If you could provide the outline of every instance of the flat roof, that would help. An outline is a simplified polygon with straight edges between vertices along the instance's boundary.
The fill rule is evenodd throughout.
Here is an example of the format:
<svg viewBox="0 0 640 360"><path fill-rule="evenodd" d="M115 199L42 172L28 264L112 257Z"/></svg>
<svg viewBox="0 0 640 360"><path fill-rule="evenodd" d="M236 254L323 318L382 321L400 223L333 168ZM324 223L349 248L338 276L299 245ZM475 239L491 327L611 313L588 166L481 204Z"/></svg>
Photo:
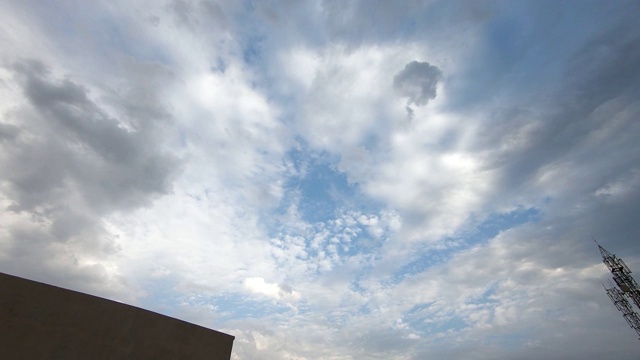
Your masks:
<svg viewBox="0 0 640 360"><path fill-rule="evenodd" d="M6 274L0 272L0 321L3 331L0 341L0 353L7 359L179 359L208 359L215 360L230 359L234 336L133 306L78 292Z"/></svg>

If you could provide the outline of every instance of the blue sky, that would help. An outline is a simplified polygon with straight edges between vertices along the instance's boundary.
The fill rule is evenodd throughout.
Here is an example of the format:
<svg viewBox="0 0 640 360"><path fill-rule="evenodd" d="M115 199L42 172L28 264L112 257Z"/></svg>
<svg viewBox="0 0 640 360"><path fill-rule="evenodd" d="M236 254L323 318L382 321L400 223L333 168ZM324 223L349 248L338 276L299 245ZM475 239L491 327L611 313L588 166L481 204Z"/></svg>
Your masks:
<svg viewBox="0 0 640 360"><path fill-rule="evenodd" d="M637 1L569 1L307 1L145 0L80 3L61 1L0 1L0 207L0 271L122 301L236 335L232 359L423 359L447 357L473 359L565 359L636 358L638 342L600 287L608 276L591 236L640 272L637 220L640 201L640 30Z"/></svg>

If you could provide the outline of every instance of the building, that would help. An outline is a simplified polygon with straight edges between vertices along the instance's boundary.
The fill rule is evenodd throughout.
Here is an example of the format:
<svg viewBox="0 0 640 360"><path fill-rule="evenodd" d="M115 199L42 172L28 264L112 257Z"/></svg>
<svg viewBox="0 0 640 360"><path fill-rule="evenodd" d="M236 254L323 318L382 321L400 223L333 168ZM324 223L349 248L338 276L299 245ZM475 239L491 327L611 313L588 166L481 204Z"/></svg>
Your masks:
<svg viewBox="0 0 640 360"><path fill-rule="evenodd" d="M226 360L230 359L234 337L230 335L135 307L93 296L0 273L0 356L4 359L158 359L195 359Z"/></svg>

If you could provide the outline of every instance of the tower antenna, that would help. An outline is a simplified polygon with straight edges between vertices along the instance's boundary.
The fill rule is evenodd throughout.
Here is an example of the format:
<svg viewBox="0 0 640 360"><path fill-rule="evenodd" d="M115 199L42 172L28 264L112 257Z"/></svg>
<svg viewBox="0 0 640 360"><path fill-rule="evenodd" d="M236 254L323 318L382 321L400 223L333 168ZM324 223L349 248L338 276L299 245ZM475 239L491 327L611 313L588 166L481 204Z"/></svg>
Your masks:
<svg viewBox="0 0 640 360"><path fill-rule="evenodd" d="M632 301L640 310L640 289L638 285L631 275L631 271L622 259L621 260L598 244L594 237L594 241L598 245L603 261L613 276L613 282L609 279L609 287L603 285L607 294L618 310L622 312L624 318L632 329L640 336L640 317L631 304Z"/></svg>

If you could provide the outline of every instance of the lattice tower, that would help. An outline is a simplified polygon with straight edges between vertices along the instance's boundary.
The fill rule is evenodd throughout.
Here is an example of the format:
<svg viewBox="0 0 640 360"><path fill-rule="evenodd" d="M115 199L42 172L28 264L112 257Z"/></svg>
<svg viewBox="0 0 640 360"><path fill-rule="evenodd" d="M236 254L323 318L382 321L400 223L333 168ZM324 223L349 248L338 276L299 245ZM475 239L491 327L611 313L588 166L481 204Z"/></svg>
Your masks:
<svg viewBox="0 0 640 360"><path fill-rule="evenodd" d="M618 310L622 312L625 319L631 328L633 328L640 337L640 317L631 304L632 301L640 310L640 289L638 285L631 275L631 271L622 259L621 260L598 244L599 249L602 256L603 261L612 274L614 282L609 281L609 287L605 287L606 292Z"/></svg>

